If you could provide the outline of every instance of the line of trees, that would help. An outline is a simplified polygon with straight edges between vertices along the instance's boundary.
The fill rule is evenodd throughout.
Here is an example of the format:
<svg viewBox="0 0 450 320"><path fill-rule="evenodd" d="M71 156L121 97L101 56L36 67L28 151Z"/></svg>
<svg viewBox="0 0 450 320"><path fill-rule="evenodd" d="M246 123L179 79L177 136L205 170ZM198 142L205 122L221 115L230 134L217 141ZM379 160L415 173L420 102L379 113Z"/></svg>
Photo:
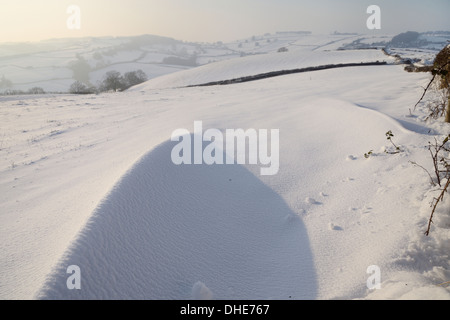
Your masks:
<svg viewBox="0 0 450 320"><path fill-rule="evenodd" d="M135 71L127 72L123 75L117 71L110 71L106 73L101 83L96 87L89 83L83 82L79 80L75 81L70 87L69 92L73 94L88 94L100 92L114 92L123 91L131 87L147 81L148 79L147 75L141 70L137 70Z"/></svg>
<svg viewBox="0 0 450 320"><path fill-rule="evenodd" d="M102 92L114 92L123 91L131 87L147 81L148 78L144 71L140 70L126 72L123 76L120 72L112 71L107 72L102 80L97 87L93 85L88 81L84 81L79 79L72 83L69 89L69 93L74 94L92 94ZM11 88L13 84L3 76L0 79L0 89L7 88L7 89L0 93L2 95L13 95L36 94L45 94L46 92L40 87L35 87L31 88L26 91Z"/></svg>
<svg viewBox="0 0 450 320"><path fill-rule="evenodd" d="M34 87L27 90L27 91L16 89L8 89L2 92L0 92L0 95L21 95L30 94L35 95L40 94L44 94L46 93L44 89L40 87Z"/></svg>

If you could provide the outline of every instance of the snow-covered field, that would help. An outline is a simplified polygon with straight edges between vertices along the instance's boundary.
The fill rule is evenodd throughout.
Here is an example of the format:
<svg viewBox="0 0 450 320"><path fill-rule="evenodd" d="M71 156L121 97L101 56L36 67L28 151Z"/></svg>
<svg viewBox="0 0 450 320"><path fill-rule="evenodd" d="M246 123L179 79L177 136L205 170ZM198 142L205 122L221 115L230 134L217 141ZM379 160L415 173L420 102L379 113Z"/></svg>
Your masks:
<svg viewBox="0 0 450 320"><path fill-rule="evenodd" d="M432 199L438 194L425 171L409 163L413 161L432 171L427 141L450 133L450 127L441 121L425 122L426 111L423 105L411 112L430 76L422 73L407 73L379 50L336 51L345 39L328 36L312 41L289 39L290 49L284 53L273 51L219 62L153 79L126 92L85 96L59 95L0 97L0 299L7 299L338 299L450 299L449 285L440 285L450 280L449 240L450 230L450 197L438 208L430 237L424 237ZM172 133L181 127L193 132L195 121L202 121L204 129L278 129L280 165L277 175L261 176L260 165L176 165L171 161ZM341 68L288 75L234 85L182 88L187 85L234 78L272 71L342 63L374 62L378 60L391 63L383 66ZM81 290L69 290L67 267L77 265L81 271ZM371 266L377 266L381 276L381 289L368 289ZM384 134L392 130L395 142L403 151L397 154L386 154L392 146ZM363 155L371 150L373 154L368 159Z"/></svg>

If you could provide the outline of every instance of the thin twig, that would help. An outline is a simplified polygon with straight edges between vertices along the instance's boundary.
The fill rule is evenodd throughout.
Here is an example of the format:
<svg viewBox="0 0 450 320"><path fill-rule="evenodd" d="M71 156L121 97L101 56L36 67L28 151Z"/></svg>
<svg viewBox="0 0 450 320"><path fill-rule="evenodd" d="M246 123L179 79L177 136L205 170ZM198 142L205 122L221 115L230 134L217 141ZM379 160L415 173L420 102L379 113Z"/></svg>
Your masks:
<svg viewBox="0 0 450 320"><path fill-rule="evenodd" d="M427 173L430 178L431 184L434 186L436 186L436 184L433 180L432 176L431 175L427 169L420 165L415 162L411 161L408 161L412 164L417 166L421 168Z"/></svg>
<svg viewBox="0 0 450 320"><path fill-rule="evenodd" d="M439 68L438 69L434 69L432 73L433 75L432 79L424 90L424 92L422 96L418 102L416 104L414 108L415 111L418 104L422 101L426 94L428 90L434 81L436 77L437 76L441 74L444 69L449 63L450 62L447 62Z"/></svg>
<svg viewBox="0 0 450 320"><path fill-rule="evenodd" d="M449 281L436 285L438 286L442 286L449 285L450 283L450 281Z"/></svg>
<svg viewBox="0 0 450 320"><path fill-rule="evenodd" d="M433 162L436 178L437 176L437 182L440 187L441 185L441 178L439 172L438 156L440 151L437 146L437 141L435 138L436 142L435 148L435 152L434 155L431 149L431 144L430 142L429 149L430 153L433 160Z"/></svg>
<svg viewBox="0 0 450 320"><path fill-rule="evenodd" d="M423 99L425 96L428 90L434 81L437 75L438 74L434 74L431 80L427 86L424 90L423 94L419 100L414 107L414 111L415 111L417 107Z"/></svg>
<svg viewBox="0 0 450 320"><path fill-rule="evenodd" d="M431 225L433 222L433 217L436 209L439 202L444 200L443 199L445 194L448 190L450 183L450 179L448 179L446 184L438 198L433 199L435 200L435 201L431 215L429 219L427 231L425 233L426 236L429 236Z"/></svg>

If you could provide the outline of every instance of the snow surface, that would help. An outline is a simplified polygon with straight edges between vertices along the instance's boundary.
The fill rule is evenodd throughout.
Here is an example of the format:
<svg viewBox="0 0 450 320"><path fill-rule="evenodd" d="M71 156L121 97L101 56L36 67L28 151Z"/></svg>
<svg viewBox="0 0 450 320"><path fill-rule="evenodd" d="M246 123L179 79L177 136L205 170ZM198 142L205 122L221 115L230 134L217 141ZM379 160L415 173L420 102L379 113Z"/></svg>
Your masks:
<svg viewBox="0 0 450 320"><path fill-rule="evenodd" d="M0 97L0 298L5 299L416 299L450 299L449 287L442 284L450 279L449 242L450 197L439 207L430 237L423 236L436 188L431 187L426 173L408 162L414 161L431 170L431 164L426 146L431 139L448 134L450 127L442 122L424 122L426 111L424 105L410 113L429 78L427 74L407 73L398 65L344 68L290 75L226 86L176 88L183 85L250 75L272 69L389 59L377 51L318 51L313 53L302 50L229 60L155 79L123 93L80 96L69 95ZM259 165L175 165L170 161L172 131L183 127L192 132L194 121L203 121L204 128L233 129L280 129L280 172L273 176L260 176ZM78 265L81 271L81 290L68 290L66 283L69 265ZM367 268L374 265L381 269L381 290L369 290ZM390 129L403 152L393 155L383 152L391 147L384 134ZM373 154L367 160L363 155L371 150Z"/></svg>

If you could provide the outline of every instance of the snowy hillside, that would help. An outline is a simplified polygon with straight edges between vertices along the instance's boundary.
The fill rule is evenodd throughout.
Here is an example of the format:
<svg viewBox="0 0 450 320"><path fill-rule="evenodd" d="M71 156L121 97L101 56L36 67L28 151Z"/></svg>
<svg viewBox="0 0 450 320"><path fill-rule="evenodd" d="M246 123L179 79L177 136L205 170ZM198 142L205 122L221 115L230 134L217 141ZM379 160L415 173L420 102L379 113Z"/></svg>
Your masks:
<svg viewBox="0 0 450 320"><path fill-rule="evenodd" d="M362 63L375 62L395 62L393 58L384 54L381 50L362 50L340 51L311 51L307 49L298 49L288 52L278 53L268 53L263 55L249 56L244 58L232 59L211 64L196 68L183 72L179 72L154 79L131 89L132 90L143 90L173 87L182 87L192 85L197 85L224 80L228 80L282 70L289 70L337 64Z"/></svg>
<svg viewBox="0 0 450 320"><path fill-rule="evenodd" d="M278 33L262 35L227 43L189 43L170 38L147 35L132 37L108 37L69 39L57 39L31 43L0 43L0 93L14 93L38 87L47 92L68 92L71 84L78 80L98 87L108 71L117 71L123 74L132 71L141 70L151 79L194 67L241 57L240 64L236 64L237 60L230 65L223 63L223 68L231 67L233 69L221 71L248 75L244 71L260 72L261 66L255 67L255 63L266 62L265 58L255 56L274 54L271 60L271 69L309 65L308 61L322 53L339 49L351 50L365 48L378 48L385 47L394 35L375 36L344 34L323 35L289 32L278 32ZM447 38L439 34L423 34L422 47L391 48L393 53L412 58L423 57L426 64L443 46ZM322 62L352 60L359 58L357 53L351 57L335 51ZM281 56L275 55L280 49L288 51ZM363 55L363 60L371 55ZM249 61L254 70L249 69ZM382 62L386 57L379 57Z"/></svg>
<svg viewBox="0 0 450 320"><path fill-rule="evenodd" d="M0 299L7 299L409 299L450 299L449 287L442 284L450 280L450 262L448 258L450 197L439 207L430 237L423 236L430 212L429 205L436 193L424 171L409 162L414 161L432 171L427 141L449 134L450 127L441 121L424 122L427 110L423 104L411 112L430 76L423 73L407 73L379 50L337 50L357 36L279 36L277 44L259 39L259 50L265 44L267 53L227 59L153 79L126 92L83 96L57 95L0 97ZM170 154L177 142L171 141L173 131L183 128L194 134L194 121L202 121L204 129L279 129L279 170L276 175L262 176L259 171L263 164L207 165L174 165ZM183 86L258 74L265 72L333 64L370 62L387 61L387 65L349 67L287 75L226 86L179 88ZM77 265L81 271L81 290L67 290L68 266ZM381 272L381 289L368 289L370 266L377 266ZM392 147L385 135L390 130L402 152L388 155ZM288 52L277 52L280 46L289 46Z"/></svg>
<svg viewBox="0 0 450 320"><path fill-rule="evenodd" d="M34 87L40 87L47 92L68 92L70 85L76 80L87 81L96 86L103 78L108 71L118 71L122 73L142 69L150 79L162 75L193 67L193 64L187 66L186 61L195 56L196 64L200 65L220 60L238 57L242 55L258 53L257 49L267 51L271 48L255 46L256 39L244 42L245 46L237 44L230 44L230 48L221 43L210 44L188 43L169 38L147 35L134 37L113 37L66 39L57 39L32 43L6 43L0 44L0 77L6 79L5 83L0 82L0 92L19 90L25 91ZM287 41L280 41L281 45ZM173 60L167 61L168 57Z"/></svg>

